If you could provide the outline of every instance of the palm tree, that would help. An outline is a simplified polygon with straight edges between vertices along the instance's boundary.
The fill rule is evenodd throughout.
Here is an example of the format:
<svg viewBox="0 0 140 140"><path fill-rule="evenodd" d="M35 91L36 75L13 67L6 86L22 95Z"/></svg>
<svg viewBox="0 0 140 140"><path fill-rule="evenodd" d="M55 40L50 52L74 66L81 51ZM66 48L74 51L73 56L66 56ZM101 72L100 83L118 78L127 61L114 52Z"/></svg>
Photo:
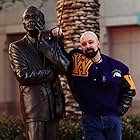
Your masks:
<svg viewBox="0 0 140 140"><path fill-rule="evenodd" d="M99 11L100 7L99 0L57 0L57 20L59 27L60 25L64 33L65 41L65 49L68 51L74 48L80 47L79 46L79 39L81 34L87 30L89 30L94 31L97 35L99 37L100 30L99 25L99 15L100 17ZM77 103L74 100L67 84L66 78L64 77L61 78L61 79L64 91L65 91L66 103L66 115L69 117L75 118L79 118L81 113L79 110Z"/></svg>

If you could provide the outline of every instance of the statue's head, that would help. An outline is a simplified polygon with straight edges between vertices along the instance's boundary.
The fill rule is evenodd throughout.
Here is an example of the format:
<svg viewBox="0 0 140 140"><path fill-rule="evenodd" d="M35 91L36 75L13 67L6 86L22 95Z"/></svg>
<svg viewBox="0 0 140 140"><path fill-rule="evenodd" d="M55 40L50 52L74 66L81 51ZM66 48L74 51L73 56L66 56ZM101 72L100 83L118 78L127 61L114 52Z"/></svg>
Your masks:
<svg viewBox="0 0 140 140"><path fill-rule="evenodd" d="M34 6L31 6L26 9L25 10L22 17L22 20L25 30L31 34L36 34L40 32L38 31L41 31L45 29L45 22L44 15L38 8Z"/></svg>

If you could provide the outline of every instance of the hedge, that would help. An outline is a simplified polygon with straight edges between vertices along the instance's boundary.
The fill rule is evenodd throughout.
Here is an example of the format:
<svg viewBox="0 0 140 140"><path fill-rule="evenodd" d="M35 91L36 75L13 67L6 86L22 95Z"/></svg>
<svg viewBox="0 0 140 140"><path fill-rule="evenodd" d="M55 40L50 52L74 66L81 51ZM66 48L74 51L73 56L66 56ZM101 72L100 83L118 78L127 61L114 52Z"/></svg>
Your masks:
<svg viewBox="0 0 140 140"><path fill-rule="evenodd" d="M25 135L25 127L21 119L19 118L15 118L7 116L6 117L5 115L0 117L0 140L26 140ZM85 140L83 135L82 126L80 122L76 122L71 120L65 119L61 121L60 120L59 132L60 140ZM136 116L134 117L128 117L124 119L123 120L123 140L140 140L140 116Z"/></svg>

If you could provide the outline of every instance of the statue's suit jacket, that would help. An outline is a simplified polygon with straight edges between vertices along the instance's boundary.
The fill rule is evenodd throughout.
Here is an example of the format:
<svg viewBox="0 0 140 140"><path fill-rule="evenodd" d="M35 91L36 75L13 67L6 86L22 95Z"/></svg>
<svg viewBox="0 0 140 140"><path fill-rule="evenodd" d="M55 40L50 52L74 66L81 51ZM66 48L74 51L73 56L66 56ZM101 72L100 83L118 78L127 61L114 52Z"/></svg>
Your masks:
<svg viewBox="0 0 140 140"><path fill-rule="evenodd" d="M34 121L47 121L55 117L62 117L64 112L64 99L63 95L62 90L58 76L58 74L64 74L67 70L69 63L68 59L64 56L57 42L57 40L51 39L47 39L38 44L39 50L37 50L33 43L29 39L28 35L25 35L22 39L12 43L9 46L9 54L10 62L13 72L14 72L19 83L20 92L20 96L21 110L23 115L23 119L27 122ZM50 50L47 49L52 49Z"/></svg>

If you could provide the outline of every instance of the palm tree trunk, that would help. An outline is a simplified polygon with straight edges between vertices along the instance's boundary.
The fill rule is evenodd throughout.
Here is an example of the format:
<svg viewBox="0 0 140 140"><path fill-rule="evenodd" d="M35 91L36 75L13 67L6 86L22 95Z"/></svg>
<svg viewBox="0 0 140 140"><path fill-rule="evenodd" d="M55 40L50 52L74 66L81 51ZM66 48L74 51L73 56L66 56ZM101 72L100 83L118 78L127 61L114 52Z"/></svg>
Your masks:
<svg viewBox="0 0 140 140"><path fill-rule="evenodd" d="M100 11L99 13L100 6L99 1L100 0L57 0L57 16L58 26L62 26L61 27L63 31L65 40L65 49L68 51L74 48L80 47L79 46L79 41L80 35L84 32L88 30L90 30L96 33L99 38L100 29L99 24ZM65 95L66 99L66 112L67 116L69 116L73 118L79 118L79 116L81 113L80 114L78 106L74 101L69 89L68 90L67 82L65 78L62 78L63 88L64 86L64 91L67 91Z"/></svg>

